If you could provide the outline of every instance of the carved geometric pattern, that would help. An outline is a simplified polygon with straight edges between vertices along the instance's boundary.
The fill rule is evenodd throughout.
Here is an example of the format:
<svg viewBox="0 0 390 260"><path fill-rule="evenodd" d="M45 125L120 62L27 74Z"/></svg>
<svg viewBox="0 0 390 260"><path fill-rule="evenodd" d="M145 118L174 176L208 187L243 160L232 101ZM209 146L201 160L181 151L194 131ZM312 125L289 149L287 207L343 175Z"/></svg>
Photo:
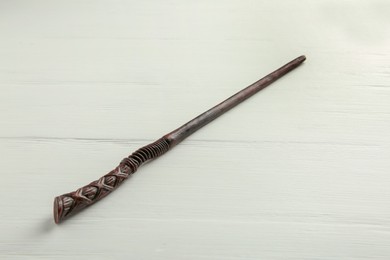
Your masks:
<svg viewBox="0 0 390 260"><path fill-rule="evenodd" d="M123 181L129 177L129 175L135 173L140 166L146 162L160 156L169 150L170 146L167 140L162 138L155 142L141 148L122 160L120 164L113 170L99 179L73 192L62 195L55 198L54 209L55 222L58 223L82 209L96 202L107 195L118 187Z"/></svg>

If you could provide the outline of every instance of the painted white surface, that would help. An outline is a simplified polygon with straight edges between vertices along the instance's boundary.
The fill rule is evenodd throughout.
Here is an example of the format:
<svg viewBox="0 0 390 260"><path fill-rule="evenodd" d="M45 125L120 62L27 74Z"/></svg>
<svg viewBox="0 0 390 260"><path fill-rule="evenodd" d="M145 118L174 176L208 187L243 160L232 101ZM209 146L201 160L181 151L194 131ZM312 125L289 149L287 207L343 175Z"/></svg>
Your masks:
<svg viewBox="0 0 390 260"><path fill-rule="evenodd" d="M94 1L52 1L2 0L0 4L0 167L1 173L0 204L0 259L7 259L330 259L390 259L390 6L388 1L220 1ZM163 157L143 167L119 189L101 202L58 226L52 221L52 201L55 196L74 190L98 178L113 168L124 156L170 131L249 84L301 54L308 58L303 66L196 133Z"/></svg>

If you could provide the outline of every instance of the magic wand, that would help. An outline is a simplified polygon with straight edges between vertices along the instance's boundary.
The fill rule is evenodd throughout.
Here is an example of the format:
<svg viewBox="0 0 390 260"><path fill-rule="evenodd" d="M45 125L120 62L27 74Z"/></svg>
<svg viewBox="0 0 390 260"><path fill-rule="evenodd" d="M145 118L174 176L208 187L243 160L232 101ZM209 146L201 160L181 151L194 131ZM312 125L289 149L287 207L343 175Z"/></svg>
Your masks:
<svg viewBox="0 0 390 260"><path fill-rule="evenodd" d="M114 190L143 164L160 156L168 151L187 137L199 129L264 88L283 76L300 65L306 59L305 56L300 56L281 67L263 78L252 84L210 109L173 131L165 135L156 141L137 150L129 156L123 159L117 167L110 172L99 179L73 192L67 193L56 197L54 201L54 219L56 223L60 223L70 216L102 199Z"/></svg>

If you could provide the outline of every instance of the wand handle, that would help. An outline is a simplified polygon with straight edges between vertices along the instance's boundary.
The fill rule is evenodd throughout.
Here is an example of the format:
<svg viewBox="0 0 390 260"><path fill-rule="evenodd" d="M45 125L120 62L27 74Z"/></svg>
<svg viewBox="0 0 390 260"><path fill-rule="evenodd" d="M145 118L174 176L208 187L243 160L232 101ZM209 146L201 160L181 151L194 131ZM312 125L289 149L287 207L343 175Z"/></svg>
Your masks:
<svg viewBox="0 0 390 260"><path fill-rule="evenodd" d="M128 157L124 158L120 164L113 170L99 179L73 192L61 195L55 198L54 203L54 219L57 224L69 217L81 210L93 204L108 195L120 185L131 174L137 171L138 167L150 160L157 158L179 143L193 133L218 117L232 108L266 87L300 65L306 59L304 55L293 60L266 76L235 94L219 104L210 109L173 131L154 142L139 149L133 153Z"/></svg>
<svg viewBox="0 0 390 260"><path fill-rule="evenodd" d="M157 158L169 150L170 146L168 140L163 137L154 142L139 149L126 158L124 158L118 166L107 174L85 186L78 189L76 191L61 195L56 197L54 201L54 219L57 224L88 206L93 204L106 196L116 189L123 181L129 177L129 175L137 171L138 167L150 160Z"/></svg>

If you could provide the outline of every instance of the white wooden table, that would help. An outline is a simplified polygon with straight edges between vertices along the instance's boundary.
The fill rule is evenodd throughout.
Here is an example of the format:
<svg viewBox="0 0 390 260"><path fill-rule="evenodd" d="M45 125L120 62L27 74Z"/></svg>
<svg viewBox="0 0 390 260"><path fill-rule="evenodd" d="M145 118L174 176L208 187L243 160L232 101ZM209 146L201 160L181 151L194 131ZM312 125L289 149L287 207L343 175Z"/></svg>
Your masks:
<svg viewBox="0 0 390 260"><path fill-rule="evenodd" d="M49 1L5 0L0 3L0 168L1 172L0 207L0 259L253 259L390 259L390 6L388 1L251 1L247 0L213 1L131 1L87 0ZM143 167L114 193L102 201L60 225L53 224L52 203L55 196L75 190L107 173L131 152L170 131L249 84L301 54L308 56L304 65L192 136L163 157Z"/></svg>

